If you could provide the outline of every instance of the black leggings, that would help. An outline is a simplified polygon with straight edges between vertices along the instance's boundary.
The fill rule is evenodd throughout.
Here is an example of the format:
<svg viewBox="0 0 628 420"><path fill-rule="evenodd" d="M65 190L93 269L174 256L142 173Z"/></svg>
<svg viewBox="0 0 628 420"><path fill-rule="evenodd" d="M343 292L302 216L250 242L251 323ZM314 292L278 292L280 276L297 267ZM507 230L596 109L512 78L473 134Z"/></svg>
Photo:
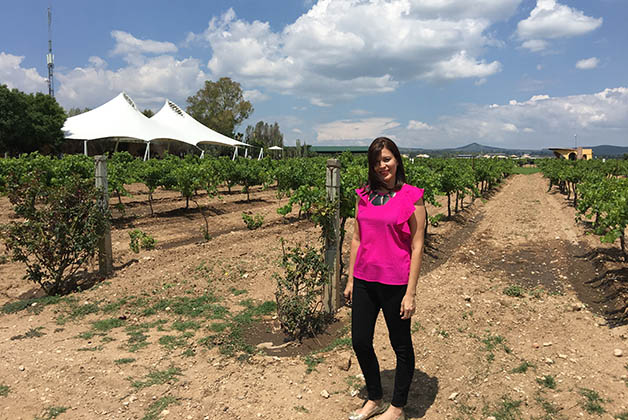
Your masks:
<svg viewBox="0 0 628 420"><path fill-rule="evenodd" d="M396 407L402 407L406 405L410 386L413 377L415 363L414 352L411 337L411 319L401 319L400 312L401 301L406 292L407 285L388 285L376 282L369 282L355 278L353 287L352 302L352 343L360 366L365 378L369 400L380 400L383 396L378 361L373 346L373 340L375 325L380 309L382 309L389 333L389 338L397 359L394 388L391 404Z"/></svg>

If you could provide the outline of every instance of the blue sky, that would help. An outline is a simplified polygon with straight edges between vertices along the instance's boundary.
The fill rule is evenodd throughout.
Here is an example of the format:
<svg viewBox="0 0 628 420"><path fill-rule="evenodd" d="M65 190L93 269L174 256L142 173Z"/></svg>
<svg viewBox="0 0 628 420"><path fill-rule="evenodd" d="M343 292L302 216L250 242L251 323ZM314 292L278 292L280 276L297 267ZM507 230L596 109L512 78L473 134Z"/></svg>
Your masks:
<svg viewBox="0 0 628 420"><path fill-rule="evenodd" d="M46 91L47 7L52 6L56 98L64 108L99 106L125 90L139 107L158 111L167 97L185 109L187 97L193 95L205 81L227 76L240 83L256 111L239 128L239 132L258 121L278 122L288 145L297 140L318 145L367 144L375 137L385 134L404 146L435 148L454 147L474 142L501 147L536 148L559 146L612 144L628 147L628 2L621 0L298 0L127 1L112 0L105 2L31 0L27 2L3 1L0 19L0 83L28 92Z"/></svg>

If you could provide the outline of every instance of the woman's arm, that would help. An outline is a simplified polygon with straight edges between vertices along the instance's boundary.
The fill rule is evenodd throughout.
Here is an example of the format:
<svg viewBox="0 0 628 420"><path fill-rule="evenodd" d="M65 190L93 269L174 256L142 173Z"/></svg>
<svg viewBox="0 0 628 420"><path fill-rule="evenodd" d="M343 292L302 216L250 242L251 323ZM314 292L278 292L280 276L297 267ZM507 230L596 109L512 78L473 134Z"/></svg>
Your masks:
<svg viewBox="0 0 628 420"><path fill-rule="evenodd" d="M355 211L354 230L351 243L347 285L343 294L348 303L352 301L353 281L353 275L355 262L358 249L360 245L360 236L359 225L357 221L358 211L358 207L359 197L356 202Z"/></svg>
<svg viewBox="0 0 628 420"><path fill-rule="evenodd" d="M415 203L415 211L408 221L411 232L411 257L410 270L407 289L406 293L402 300L400 311L401 319L408 319L415 313L415 303L416 289L421 266L424 244L424 228L426 221L425 215L426 215L423 199L422 198Z"/></svg>

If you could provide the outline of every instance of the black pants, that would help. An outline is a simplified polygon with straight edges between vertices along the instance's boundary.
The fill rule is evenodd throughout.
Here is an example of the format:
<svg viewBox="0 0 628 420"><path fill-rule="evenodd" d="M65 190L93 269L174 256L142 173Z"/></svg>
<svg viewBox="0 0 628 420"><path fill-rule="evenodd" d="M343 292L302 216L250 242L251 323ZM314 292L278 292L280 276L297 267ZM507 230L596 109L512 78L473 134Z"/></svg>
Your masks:
<svg viewBox="0 0 628 420"><path fill-rule="evenodd" d="M380 400L383 395L378 361L373 346L373 340L375 325L380 309L382 309L388 330L390 340L397 359L392 405L396 407L402 407L406 405L410 386L413 378L415 362L414 353L411 337L411 319L401 320L400 311L401 301L406 292L407 286L387 285L375 282L369 282L354 278L352 301L352 343L360 366L365 378L369 400Z"/></svg>

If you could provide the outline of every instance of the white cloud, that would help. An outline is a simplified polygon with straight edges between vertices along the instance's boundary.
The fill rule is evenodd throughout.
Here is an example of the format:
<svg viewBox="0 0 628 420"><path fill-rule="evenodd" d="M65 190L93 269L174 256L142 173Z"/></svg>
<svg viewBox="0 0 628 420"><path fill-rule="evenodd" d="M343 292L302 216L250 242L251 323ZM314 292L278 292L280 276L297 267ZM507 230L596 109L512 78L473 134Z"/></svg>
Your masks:
<svg viewBox="0 0 628 420"><path fill-rule="evenodd" d="M176 45L170 42L164 42L149 40L141 40L126 32L118 30L111 31L111 36L115 39L116 43L114 48L111 52L112 55L121 55L126 56L131 55L160 54L173 53L178 51Z"/></svg>
<svg viewBox="0 0 628 420"><path fill-rule="evenodd" d="M436 127L438 134L446 140L455 144L464 144L463 138L483 142L494 145L506 145L520 148L549 147L563 144L570 141L568 133L578 132L578 136L592 145L599 144L625 144L625 133L628 129L628 87L618 87L591 94L537 99L547 95L539 95L523 102L512 101L508 104L497 106L470 106L463 115L443 117ZM536 135L532 138L526 135L532 132ZM525 127L522 131L519 127Z"/></svg>
<svg viewBox="0 0 628 420"><path fill-rule="evenodd" d="M545 100L550 98L550 96L545 94L543 95L535 95L530 98L530 100L531 102Z"/></svg>
<svg viewBox="0 0 628 420"><path fill-rule="evenodd" d="M301 129L297 128L293 128L292 131L293 132L297 134L301 134L303 133Z"/></svg>
<svg viewBox="0 0 628 420"><path fill-rule="evenodd" d="M56 73L60 86L56 97L63 106L67 108L75 106L84 107L92 107L100 105L124 90L129 94L140 107L148 107L152 108L161 106L167 97L182 106L188 96L193 95L207 78L205 74L200 68L200 61L190 58L179 61L170 56L158 56L150 58L144 58L140 64L134 64L115 70L110 70L101 66L77 67L65 73Z"/></svg>
<svg viewBox="0 0 628 420"><path fill-rule="evenodd" d="M530 40L527 40L522 43L522 47L527 49L531 51L532 52L537 52L545 50L548 46L548 42L538 39L534 39Z"/></svg>
<svg viewBox="0 0 628 420"><path fill-rule="evenodd" d="M420 121L414 120L410 120L407 127L408 130L432 130L433 128L428 124Z"/></svg>
<svg viewBox="0 0 628 420"><path fill-rule="evenodd" d="M354 115L361 116L370 115L372 112L366 110L360 109L355 109L350 112Z"/></svg>
<svg viewBox="0 0 628 420"><path fill-rule="evenodd" d="M539 63L536 67L537 70L539 71L543 69L543 66L540 64Z"/></svg>
<svg viewBox="0 0 628 420"><path fill-rule="evenodd" d="M245 100L253 102L257 101L259 102L268 100L270 97L267 95L256 89L252 90L247 90L243 91L243 95Z"/></svg>
<svg viewBox="0 0 628 420"><path fill-rule="evenodd" d="M319 98L315 97L310 99L310 103L315 106L322 107L329 107L332 105L328 103Z"/></svg>
<svg viewBox="0 0 628 420"><path fill-rule="evenodd" d="M372 139L385 134L389 130L399 127L399 123L393 119L389 118L369 118L356 121L346 120L336 121L316 126L315 129L318 141L353 140L357 140Z"/></svg>
<svg viewBox="0 0 628 420"><path fill-rule="evenodd" d="M593 69L596 68L599 63L599 59L595 57L591 57L591 58L579 60L576 64L576 68L585 70L589 69Z"/></svg>
<svg viewBox="0 0 628 420"><path fill-rule="evenodd" d="M204 33L188 35L187 42L205 42L211 47L213 54L207 65L213 76L230 76L248 86L254 86L308 98L313 103L331 103L340 99L350 99L362 94L390 92L398 88L401 83L414 80L438 81L465 78L477 78L481 80L502 70L498 61L488 62L481 57L486 47L495 46L497 42L484 32L495 22L511 17L522 0L481 0L481 5L471 4L466 0L320 0L307 12L277 33L267 23L258 21L249 22L238 18L232 8L220 17L212 18Z"/></svg>
<svg viewBox="0 0 628 420"><path fill-rule="evenodd" d="M5 84L11 89L15 88L28 93L37 92L47 92L47 79L41 76L35 68L25 68L21 66L25 56L17 56L0 51L0 84Z"/></svg>
<svg viewBox="0 0 628 420"><path fill-rule="evenodd" d="M107 64L105 60L100 57L96 56L92 56L90 57L89 57L88 61L93 67L98 68L103 68L107 66Z"/></svg>
<svg viewBox="0 0 628 420"><path fill-rule="evenodd" d="M521 40L525 41L522 46L534 52L544 50L548 45L546 40L561 38L572 37L582 35L597 29L603 22L603 18L595 18L587 16L581 11L562 4L557 3L556 0L537 0L536 6L531 12L529 17L523 20L518 23L516 33Z"/></svg>

